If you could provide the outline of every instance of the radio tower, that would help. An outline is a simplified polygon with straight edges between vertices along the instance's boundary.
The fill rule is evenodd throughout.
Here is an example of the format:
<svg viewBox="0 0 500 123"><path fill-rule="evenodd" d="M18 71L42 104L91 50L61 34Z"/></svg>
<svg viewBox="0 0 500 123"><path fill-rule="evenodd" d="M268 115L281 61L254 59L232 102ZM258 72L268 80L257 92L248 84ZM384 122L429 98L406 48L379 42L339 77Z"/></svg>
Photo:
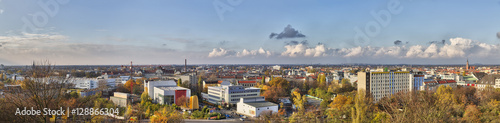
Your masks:
<svg viewBox="0 0 500 123"><path fill-rule="evenodd" d="M132 78L131 87L130 85L130 90L131 92L129 93L133 94L133 89L134 83L133 79L132 74L133 76L132 72L133 68L132 61L130 63L130 68L129 69L130 73L129 80L131 80Z"/></svg>

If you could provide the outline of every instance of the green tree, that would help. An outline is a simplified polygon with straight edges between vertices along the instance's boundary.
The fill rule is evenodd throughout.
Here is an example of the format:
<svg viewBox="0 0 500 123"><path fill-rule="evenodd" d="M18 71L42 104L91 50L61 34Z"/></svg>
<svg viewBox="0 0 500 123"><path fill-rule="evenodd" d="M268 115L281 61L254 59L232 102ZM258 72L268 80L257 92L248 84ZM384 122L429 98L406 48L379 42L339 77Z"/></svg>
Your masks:
<svg viewBox="0 0 500 123"><path fill-rule="evenodd" d="M177 82L177 86L182 86L182 79L179 78Z"/></svg>
<svg viewBox="0 0 500 123"><path fill-rule="evenodd" d="M365 102L365 90L358 90L358 91L355 97L355 104L353 108L352 109L352 122L355 123L362 123L367 122L366 119L366 114L367 116L366 110L367 112L367 106Z"/></svg>
<svg viewBox="0 0 500 123"><path fill-rule="evenodd" d="M262 76L261 84L265 84L265 76Z"/></svg>

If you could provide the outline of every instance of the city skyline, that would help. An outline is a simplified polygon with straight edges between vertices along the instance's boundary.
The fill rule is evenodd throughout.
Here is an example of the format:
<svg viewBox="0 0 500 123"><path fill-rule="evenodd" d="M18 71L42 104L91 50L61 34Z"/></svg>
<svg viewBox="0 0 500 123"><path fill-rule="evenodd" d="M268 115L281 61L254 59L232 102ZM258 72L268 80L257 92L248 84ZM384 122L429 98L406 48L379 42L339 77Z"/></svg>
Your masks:
<svg viewBox="0 0 500 123"><path fill-rule="evenodd" d="M136 64L183 64L183 59L188 59L188 64L333 64L355 63L376 64L464 64L467 58L474 64L500 64L500 24L500 17L494 16L496 11L500 11L500 1L488 1L480 3L471 1L416 1L400 0L378 1L265 1L225 1L221 0L205 1L73 1L33 1L25 0L13 1L1 0L0 5L0 42L0 64L11 65L28 65L35 60L48 60L57 65L122 65L132 61Z"/></svg>

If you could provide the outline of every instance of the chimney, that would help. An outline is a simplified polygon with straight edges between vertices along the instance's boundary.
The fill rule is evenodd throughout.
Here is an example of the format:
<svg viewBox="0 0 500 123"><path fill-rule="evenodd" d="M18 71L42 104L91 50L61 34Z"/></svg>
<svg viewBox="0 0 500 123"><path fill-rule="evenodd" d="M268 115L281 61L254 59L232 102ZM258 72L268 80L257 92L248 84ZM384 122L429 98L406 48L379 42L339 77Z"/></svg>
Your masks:
<svg viewBox="0 0 500 123"><path fill-rule="evenodd" d="M187 59L185 59L185 64L184 69L186 73L187 71Z"/></svg>

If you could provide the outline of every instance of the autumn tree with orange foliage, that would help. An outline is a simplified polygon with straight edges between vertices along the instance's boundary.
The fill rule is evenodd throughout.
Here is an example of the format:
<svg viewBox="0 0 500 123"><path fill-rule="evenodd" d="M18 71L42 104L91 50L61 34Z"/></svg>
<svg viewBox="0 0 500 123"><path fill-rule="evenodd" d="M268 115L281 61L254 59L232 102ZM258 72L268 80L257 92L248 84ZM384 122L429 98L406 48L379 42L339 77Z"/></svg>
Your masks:
<svg viewBox="0 0 500 123"><path fill-rule="evenodd" d="M273 103L278 103L279 98L285 97L289 96L290 89L288 81L280 77L276 77L268 83L266 90L261 95L265 97L266 101L275 102ZM267 85L262 85L265 86Z"/></svg>

